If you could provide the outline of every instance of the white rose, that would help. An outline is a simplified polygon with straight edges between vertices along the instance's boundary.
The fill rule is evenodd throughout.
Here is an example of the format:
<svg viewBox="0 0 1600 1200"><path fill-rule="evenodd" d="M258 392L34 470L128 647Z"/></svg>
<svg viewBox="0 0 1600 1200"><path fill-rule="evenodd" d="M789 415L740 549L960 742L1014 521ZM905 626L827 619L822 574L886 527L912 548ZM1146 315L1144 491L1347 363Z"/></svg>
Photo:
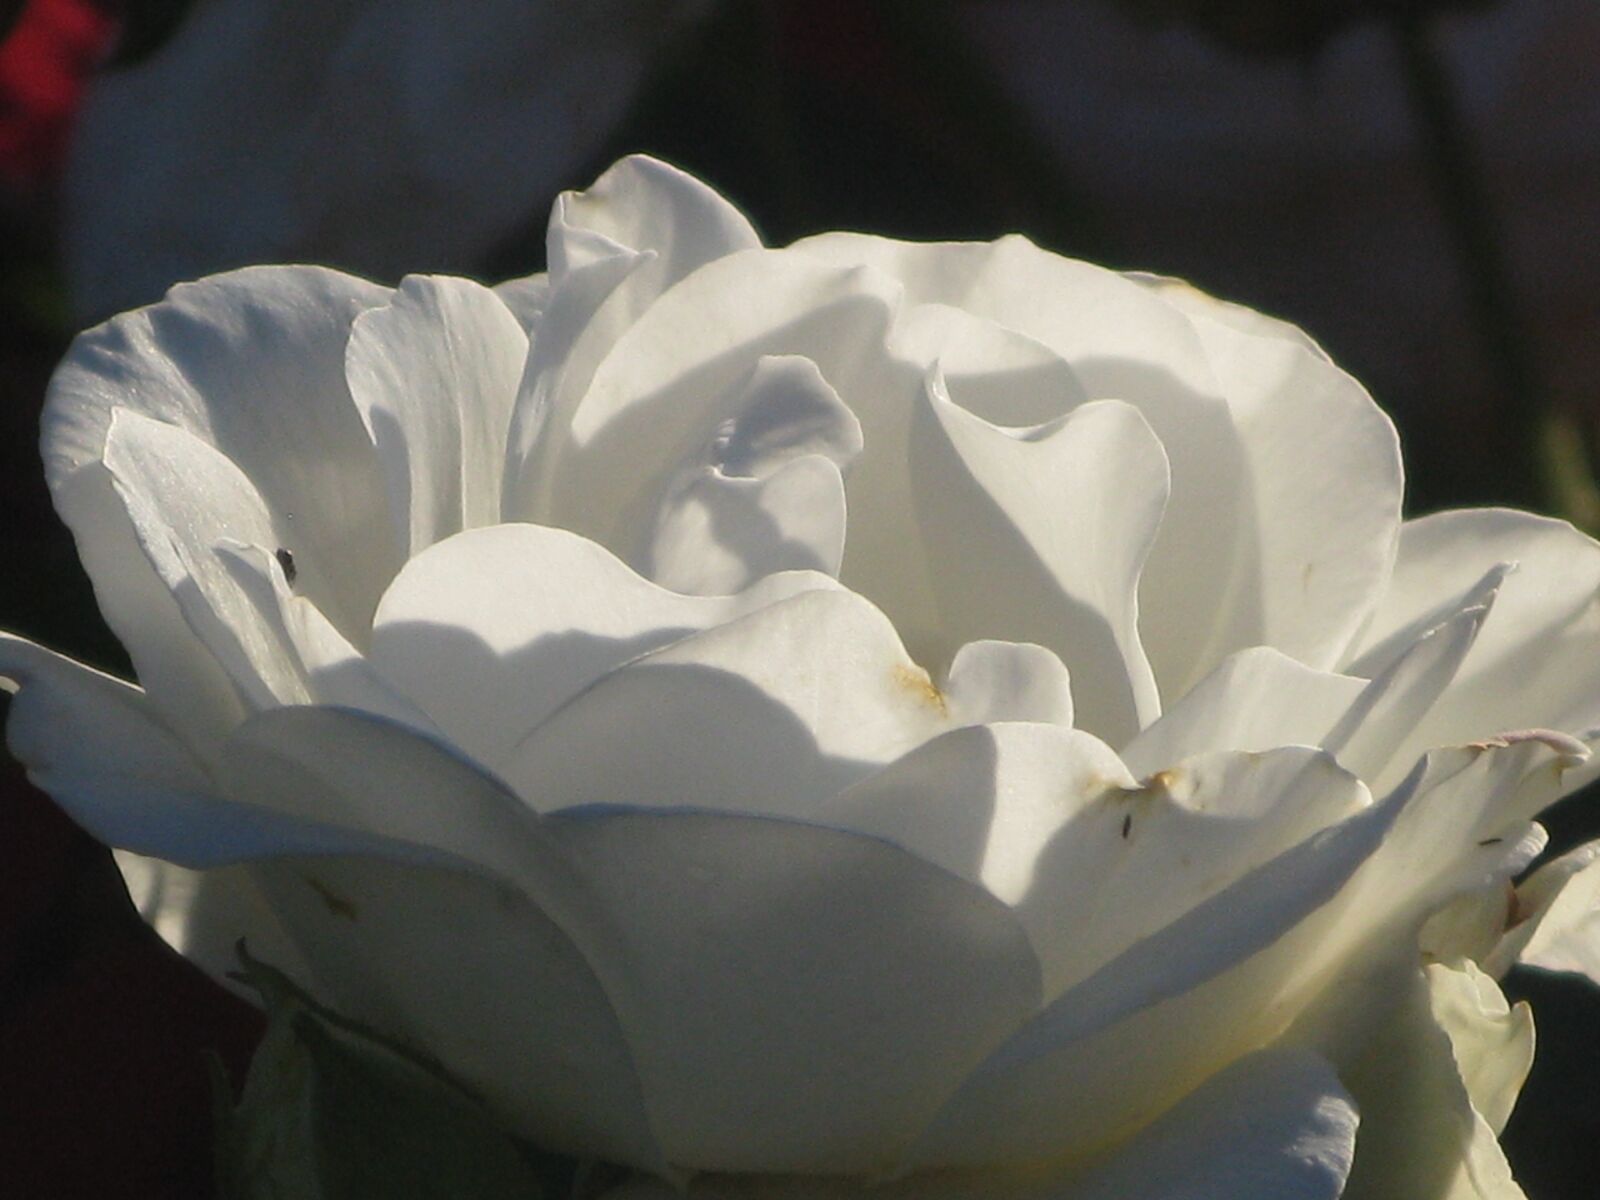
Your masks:
<svg viewBox="0 0 1600 1200"><path fill-rule="evenodd" d="M1508 904L1509 883L1542 849L1535 813L1578 783L1600 713L1600 547L1561 523L1507 511L1453 512L1402 524L1396 437L1368 396L1296 329L1155 277L1118 275L1008 238L991 245L913 245L836 233L774 251L714 192L659 162L630 158L552 214L548 275L490 290L460 279L411 277L394 291L317 268L254 268L202 281L80 336L51 387L44 451L55 498L143 688L120 683L13 637L0 642L0 670L17 682L10 745L65 808L123 856L147 916L213 971L240 934L328 1002L436 1055L519 1132L554 1150L603 1158L715 1194L848 1195L873 1183L913 1196L1518 1196L1496 1142L1531 1056L1531 1021L1492 982L1515 958L1595 972L1592 850L1551 865Z"/></svg>

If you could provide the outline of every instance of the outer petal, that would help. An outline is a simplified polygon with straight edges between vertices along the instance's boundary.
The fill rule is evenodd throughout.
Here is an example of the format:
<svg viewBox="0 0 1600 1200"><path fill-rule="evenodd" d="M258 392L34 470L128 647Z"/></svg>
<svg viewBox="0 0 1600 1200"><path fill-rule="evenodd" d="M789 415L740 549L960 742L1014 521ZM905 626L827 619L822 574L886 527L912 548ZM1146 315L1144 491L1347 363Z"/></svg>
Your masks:
<svg viewBox="0 0 1600 1200"><path fill-rule="evenodd" d="M977 1163L1069 1152L1070 1146L1091 1146L1141 1125L1227 1060L1277 1037L1300 1017L1295 1037L1319 1046L1361 1046L1393 1002L1391 983L1396 962L1414 963L1417 930L1445 902L1515 868L1511 834L1553 797L1562 769L1581 759L1581 750L1553 735L1495 747L1444 752L1426 761L1388 798L1267 863L1135 946L1059 998L979 1070L925 1135L914 1162Z"/></svg>
<svg viewBox="0 0 1600 1200"><path fill-rule="evenodd" d="M301 586L350 638L358 641L382 589L399 564L378 463L345 384L343 351L356 314L383 301L386 290L342 274L313 267L253 267L174 288L162 303L121 316L78 337L52 383L43 420L45 469L63 516L82 542L116 535L90 511L62 501L70 477L101 458L113 408L126 407L189 431L233 461L260 493L280 541L302 563ZM145 634L118 578L96 568L97 554L85 549L103 609L139 665Z"/></svg>
<svg viewBox="0 0 1600 1200"><path fill-rule="evenodd" d="M1388 579L1400 518L1402 474L1398 441L1391 423L1356 381L1297 339L1242 331L1237 322L1190 317L1234 420L1245 455L1240 531L1246 541L1234 560L1239 574L1217 619L1211 642L1192 666L1198 674L1222 655L1248 645L1270 645L1313 667L1333 668L1371 613ZM1188 679L1163 677L1163 687L1183 689L1196 675Z"/></svg>
<svg viewBox="0 0 1600 1200"><path fill-rule="evenodd" d="M1330 1067L1314 1055L1277 1049L1251 1055L1214 1077L1178 1106L1116 1151L1109 1161L1092 1170L1048 1168L1013 1172L951 1172L912 1176L870 1186L824 1178L727 1177L696 1179L685 1190L690 1200L929 1200L1287 1200L1331 1200L1339 1195L1351 1162L1357 1122L1355 1109ZM667 1200L686 1193L655 1181L638 1180L604 1194L605 1200Z"/></svg>
<svg viewBox="0 0 1600 1200"><path fill-rule="evenodd" d="M707 184L663 162L640 154L618 160L585 191L563 193L552 212L548 242L553 274L558 277L584 262L582 255L595 235L628 249L652 251L656 256L651 278L642 277L629 286L638 289L628 320L664 289L709 262L741 250L759 248L761 240L746 218Z"/></svg>
<svg viewBox="0 0 1600 1200"><path fill-rule="evenodd" d="M1168 707L1159 720L1142 731L1121 750L1130 771L1145 776L1195 754L1226 749L1257 751L1284 745L1318 745L1361 694L1364 686L1361 679L1314 670L1266 646L1236 652L1217 666L1205 679Z"/></svg>
<svg viewBox="0 0 1600 1200"><path fill-rule="evenodd" d="M302 676L216 548L222 540L271 550L279 537L261 496L235 463L186 430L123 409L115 412L106 438L105 462L147 561L174 597L189 627L226 673L248 707L258 708L280 703L305 703L309 698ZM157 694L162 704L177 703Z"/></svg>
<svg viewBox="0 0 1600 1200"><path fill-rule="evenodd" d="M301 952L261 891L251 863L196 870L121 849L113 853L136 910L163 940L221 984L254 1000L255 994L228 977L239 967L237 948L242 938L253 955L304 981L315 979Z"/></svg>
<svg viewBox="0 0 1600 1200"><path fill-rule="evenodd" d="M1401 1003L1384 1024L1375 1029L1364 1056L1341 1073L1362 1108L1363 1124L1347 1194L1348 1200L1383 1200L1400 1195L1418 1200L1523 1200L1496 1140L1495 1127L1476 1110L1462 1068L1478 1078L1485 1067L1510 1083L1513 1097L1529 1058L1532 1034L1525 1008L1513 1016L1499 1000L1500 1015L1469 1012L1459 1001L1483 986L1499 994L1483 976L1461 976L1450 968L1434 964L1424 975L1413 970Z"/></svg>
<svg viewBox="0 0 1600 1200"><path fill-rule="evenodd" d="M1360 784L1325 757L1304 749L1209 755L1168 770L1141 788L1106 746L1086 734L1043 725L999 725L963 729L936 739L838 797L822 813L825 820L888 838L943 867L982 884L1016 909L1043 963L1046 995L1052 998L1261 865L1361 807L1367 796Z"/></svg>
<svg viewBox="0 0 1600 1200"><path fill-rule="evenodd" d="M1600 724L1600 560L1600 545L1561 522L1503 510L1473 510L1443 513L1407 523L1402 532L1393 582L1357 651L1356 668L1387 656L1395 644L1405 644L1419 627L1438 622L1440 610L1453 607L1497 563L1517 564L1500 587L1493 609L1454 683L1396 755L1402 757L1430 746L1483 739L1511 729L1539 727L1582 733Z"/></svg>
<svg viewBox="0 0 1600 1200"><path fill-rule="evenodd" d="M146 789L199 790L207 785L205 771L138 688L12 635L0 633L0 688L15 693L10 702L6 733L9 750L28 768L31 780L69 809L77 810L93 804L96 793L117 792L132 796Z"/></svg>
<svg viewBox="0 0 1600 1200"><path fill-rule="evenodd" d="M233 790L245 797L315 810L351 830L380 830L403 845L423 843L475 864L538 905L590 966L631 1047L651 1125L670 1164L689 1168L865 1171L885 1167L967 1069L1038 1004L1038 968L1007 908L971 886L873 838L793 823L707 814L626 812L540 820L483 774L422 739L371 718L314 709L282 709L256 717L235 740ZM400 872L316 863L262 876L316 971L371 972L348 983L351 999L400 1006L384 1021L474 1055L469 1080L512 1101L513 1085L530 1092L519 1040L502 1041L499 1021L471 1018L480 988L462 989L453 968L467 956L475 969L537 985L543 970L560 968L559 995L573 995L567 965L514 940L550 940L521 917L521 901L469 883L410 885ZM588 1105L608 1105L606 1076L584 1076L585 1050L572 1047L573 1080L596 1091ZM579 1021L580 998L560 1001L540 1021ZM573 1040L541 1029L538 1033L559 1057ZM412 924L439 942L419 952ZM442 967L411 961L417 953L436 955ZM493 954L501 966L477 965L478 954ZM515 1047L519 1061L497 1067Z"/></svg>
<svg viewBox="0 0 1600 1200"><path fill-rule="evenodd" d="M1570 971L1600 982L1600 841L1587 843L1543 865L1516 888L1509 907L1514 924L1484 963L1492 974L1500 974L1515 962L1548 970ZM1501 917L1507 912L1502 898Z"/></svg>
<svg viewBox="0 0 1600 1200"><path fill-rule="evenodd" d="M1276 745L1300 743L1321 746L1336 756L1342 765L1382 791L1394 786L1414 760L1394 753L1448 689L1469 654L1505 576L1505 567L1494 568L1455 604L1434 615L1439 624L1412 631L1386 658L1372 662L1373 679L1314 670L1263 646L1232 655L1123 750L1131 769L1146 773L1191 753L1217 748L1262 749Z"/></svg>
<svg viewBox="0 0 1600 1200"><path fill-rule="evenodd" d="M1003 905L914 857L874 839L786 822L679 812L570 821L559 834L601 908L614 945L591 953L634 1043L653 1116L672 1161L682 1167L728 1170L868 1172L887 1168L958 1080L1037 1003L1039 978L1025 938Z"/></svg>
<svg viewBox="0 0 1600 1200"><path fill-rule="evenodd" d="M516 319L493 292L468 280L408 275L388 305L366 311L354 322L345 358L350 392L381 460L397 540L411 555L461 529L497 523L500 517L501 475L512 409L528 351L528 340Z"/></svg>
<svg viewBox="0 0 1600 1200"><path fill-rule="evenodd" d="M1327 1062L1305 1052L1277 1050L1250 1055L1217 1075L1120 1149L1110 1163L1057 1194L1064 1200L1251 1200L1334 1200L1342 1195L1357 1145L1357 1110Z"/></svg>
<svg viewBox="0 0 1600 1200"><path fill-rule="evenodd" d="M629 1043L588 961L547 914L518 889L469 872L361 858L322 857L314 859L276 858L250 865L251 874L300 947L311 972L309 983L321 999L338 1009L438 1058L451 1074L477 1091L513 1129L551 1150L660 1170L665 1166L647 1114Z"/></svg>
<svg viewBox="0 0 1600 1200"><path fill-rule="evenodd" d="M1530 1005L1523 1001L1511 1007L1493 980L1469 961L1452 967L1441 964L1428 965L1431 1013L1450 1038L1453 1054L1472 1105L1496 1136L1503 1131L1532 1065L1534 1053L1534 1028Z"/></svg>

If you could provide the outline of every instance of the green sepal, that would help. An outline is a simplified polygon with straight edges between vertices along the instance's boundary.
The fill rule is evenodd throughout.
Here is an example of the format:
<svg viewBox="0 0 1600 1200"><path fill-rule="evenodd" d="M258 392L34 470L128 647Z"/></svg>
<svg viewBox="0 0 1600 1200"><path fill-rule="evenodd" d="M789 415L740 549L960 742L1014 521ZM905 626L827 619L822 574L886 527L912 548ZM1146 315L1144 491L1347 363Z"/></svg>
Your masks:
<svg viewBox="0 0 1600 1200"><path fill-rule="evenodd" d="M242 971L235 977L259 993L267 1012L267 1027L235 1106L218 1063L217 1183L220 1200L390 1200L398 1196L427 1200L541 1200L565 1194L561 1177L571 1178L572 1163L528 1150L498 1126L482 1104L428 1059L321 1006L283 974L249 956L240 945Z"/></svg>

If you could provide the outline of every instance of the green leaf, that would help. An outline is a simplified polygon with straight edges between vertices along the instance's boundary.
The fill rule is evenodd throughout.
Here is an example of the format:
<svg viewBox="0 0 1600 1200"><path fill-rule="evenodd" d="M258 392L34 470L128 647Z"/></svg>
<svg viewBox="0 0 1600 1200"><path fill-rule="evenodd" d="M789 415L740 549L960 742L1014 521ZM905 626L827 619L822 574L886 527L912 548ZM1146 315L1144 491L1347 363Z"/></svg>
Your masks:
<svg viewBox="0 0 1600 1200"><path fill-rule="evenodd" d="M217 1137L218 1194L225 1200L384 1200L401 1195L419 1200L539 1200L553 1193L547 1180L564 1172L538 1160L496 1124L481 1104L428 1060L320 1006L283 975L252 958L240 947L245 970L237 977L260 993L268 1013L268 1027L251 1065L238 1106L232 1106L222 1080Z"/></svg>

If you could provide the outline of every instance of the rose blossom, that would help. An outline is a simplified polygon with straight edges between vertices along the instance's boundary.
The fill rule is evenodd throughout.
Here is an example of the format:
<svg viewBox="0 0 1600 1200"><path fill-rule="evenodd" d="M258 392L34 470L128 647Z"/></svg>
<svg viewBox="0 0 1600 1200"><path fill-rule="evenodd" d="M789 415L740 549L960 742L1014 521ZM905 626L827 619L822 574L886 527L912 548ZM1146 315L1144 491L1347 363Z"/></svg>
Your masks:
<svg viewBox="0 0 1600 1200"><path fill-rule="evenodd" d="M1007 238L990 245L915 245L840 232L772 251L722 198L669 166L635 157L555 206L547 275L488 289L458 278L412 277L393 290L315 267L252 268L190 284L79 337L51 387L43 445L54 498L142 684L136 689L13 637L0 642L0 670L17 683L9 740L38 783L122 855L141 907L167 938L215 972L239 935L330 1004L428 1052L538 1145L638 1168L631 1196L667 1180L712 1194L983 1196L1519 1196L1496 1140L1531 1060L1532 1022L1493 982L1515 960L1596 974L1591 847L1510 885L1544 845L1534 814L1582 782L1600 714L1600 547L1563 523L1495 509L1401 521L1397 439L1366 393L1297 329L1158 277L1116 274Z"/></svg>

